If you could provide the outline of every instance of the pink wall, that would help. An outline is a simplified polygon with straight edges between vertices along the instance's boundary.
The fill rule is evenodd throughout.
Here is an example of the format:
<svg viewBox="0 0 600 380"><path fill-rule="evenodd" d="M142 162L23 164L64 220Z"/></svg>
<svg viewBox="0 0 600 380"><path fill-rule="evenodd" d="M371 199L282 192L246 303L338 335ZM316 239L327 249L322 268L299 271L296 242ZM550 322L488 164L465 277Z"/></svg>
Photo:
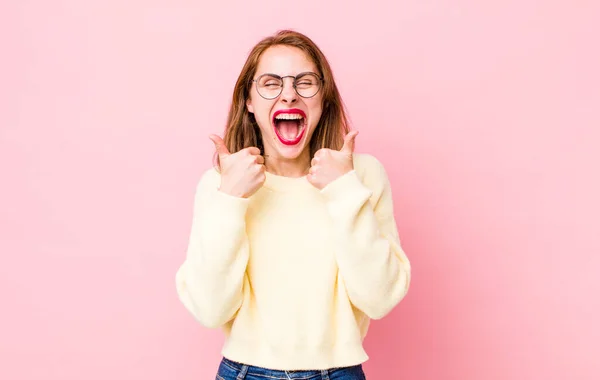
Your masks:
<svg viewBox="0 0 600 380"><path fill-rule="evenodd" d="M15 1L0 4L0 167L1 171L0 224L0 380L212 379L218 361L222 334L199 327L175 297L174 272L183 259L191 217L192 192L201 172L209 166L213 148L207 134L221 131L233 84L251 44L282 27L292 27L313 37L329 56L356 128L360 130L357 150L376 154L390 171L400 233L413 266L413 283L408 296L387 319L374 323L366 344L372 359L365 365L370 380L599 379L599 354L600 180L600 97L599 2L437 0L350 4L346 1L298 3L268 1L212 2L176 0Z"/></svg>

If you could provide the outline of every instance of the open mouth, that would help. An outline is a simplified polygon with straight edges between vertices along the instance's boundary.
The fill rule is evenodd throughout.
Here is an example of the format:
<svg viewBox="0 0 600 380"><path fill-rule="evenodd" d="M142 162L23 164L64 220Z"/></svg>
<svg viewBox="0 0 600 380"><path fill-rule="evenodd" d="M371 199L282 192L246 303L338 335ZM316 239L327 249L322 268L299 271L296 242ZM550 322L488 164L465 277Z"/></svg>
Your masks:
<svg viewBox="0 0 600 380"><path fill-rule="evenodd" d="M282 143L286 145L295 145L299 143L303 136L306 129L306 115L302 110L296 109L287 109L285 110L280 110L276 111L273 117L273 125L277 136Z"/></svg>

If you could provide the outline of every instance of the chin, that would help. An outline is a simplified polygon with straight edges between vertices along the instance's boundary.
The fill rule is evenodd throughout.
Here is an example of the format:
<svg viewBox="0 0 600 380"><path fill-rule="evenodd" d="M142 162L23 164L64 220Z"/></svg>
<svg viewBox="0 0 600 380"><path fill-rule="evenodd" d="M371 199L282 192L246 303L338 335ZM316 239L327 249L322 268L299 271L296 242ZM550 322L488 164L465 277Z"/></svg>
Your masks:
<svg viewBox="0 0 600 380"><path fill-rule="evenodd" d="M284 139L283 141L276 133L272 133L270 139L271 143L270 144L272 151L272 155L282 159L289 160L293 160L301 157L304 152L310 148L308 142L310 138L307 134L303 135L297 143L291 144Z"/></svg>
<svg viewBox="0 0 600 380"><path fill-rule="evenodd" d="M300 145L297 145L292 147L286 146L281 147L281 145L276 148L278 157L282 159L289 160L293 160L298 159L307 148L304 143Z"/></svg>

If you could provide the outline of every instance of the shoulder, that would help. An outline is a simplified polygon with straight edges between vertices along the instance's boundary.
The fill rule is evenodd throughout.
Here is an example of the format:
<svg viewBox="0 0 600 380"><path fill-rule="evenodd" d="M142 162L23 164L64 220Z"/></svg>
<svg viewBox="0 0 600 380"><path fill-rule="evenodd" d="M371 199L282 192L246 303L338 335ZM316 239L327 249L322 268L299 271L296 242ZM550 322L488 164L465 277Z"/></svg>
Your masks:
<svg viewBox="0 0 600 380"><path fill-rule="evenodd" d="M373 155L362 153L355 153L353 157L354 169L358 178L364 186L368 188L372 193L372 201L376 202L382 198L388 196L391 191L389 179L386 171L382 162Z"/></svg>
<svg viewBox="0 0 600 380"><path fill-rule="evenodd" d="M365 188L369 189L371 194L370 198L370 202L376 211L377 215L381 218L392 215L394 210L391 184L387 173L382 162L372 154L357 154L355 153L353 157L355 175Z"/></svg>
<svg viewBox="0 0 600 380"><path fill-rule="evenodd" d="M354 153L353 156L353 160L355 167L365 167L363 168L377 167L382 166L381 162L374 155L366 153Z"/></svg>
<svg viewBox="0 0 600 380"><path fill-rule="evenodd" d="M197 186L195 190L200 191L212 189L216 189L220 184L220 178L221 176L219 172L216 167L210 167L203 171L200 176L199 180L197 182Z"/></svg>
<svg viewBox="0 0 600 380"><path fill-rule="evenodd" d="M367 183L371 183L375 185L380 184L384 185L387 180L387 173L381 161L372 154L362 153L354 153L353 158L354 168L360 179Z"/></svg>

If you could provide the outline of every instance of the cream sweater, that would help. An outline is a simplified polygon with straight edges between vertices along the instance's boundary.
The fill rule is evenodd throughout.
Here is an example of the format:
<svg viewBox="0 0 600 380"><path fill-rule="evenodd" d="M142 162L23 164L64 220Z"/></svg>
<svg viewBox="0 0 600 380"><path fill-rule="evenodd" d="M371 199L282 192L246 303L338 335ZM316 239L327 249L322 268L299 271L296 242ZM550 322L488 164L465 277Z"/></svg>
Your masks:
<svg viewBox="0 0 600 380"><path fill-rule="evenodd" d="M251 365L282 370L323 369L359 364L369 359L362 345L370 320L382 318L393 309L408 291L411 273L410 263L401 247L394 218L391 189L385 170L377 159L367 154L354 154L354 170L339 178L320 191L311 185L306 178L289 178L268 173L264 186L249 199L233 197L219 191L220 177L215 169L208 170L202 177L196 190L194 210L187 257L176 274L176 288L182 303L203 326L224 329L226 339L222 354L229 359Z"/></svg>

